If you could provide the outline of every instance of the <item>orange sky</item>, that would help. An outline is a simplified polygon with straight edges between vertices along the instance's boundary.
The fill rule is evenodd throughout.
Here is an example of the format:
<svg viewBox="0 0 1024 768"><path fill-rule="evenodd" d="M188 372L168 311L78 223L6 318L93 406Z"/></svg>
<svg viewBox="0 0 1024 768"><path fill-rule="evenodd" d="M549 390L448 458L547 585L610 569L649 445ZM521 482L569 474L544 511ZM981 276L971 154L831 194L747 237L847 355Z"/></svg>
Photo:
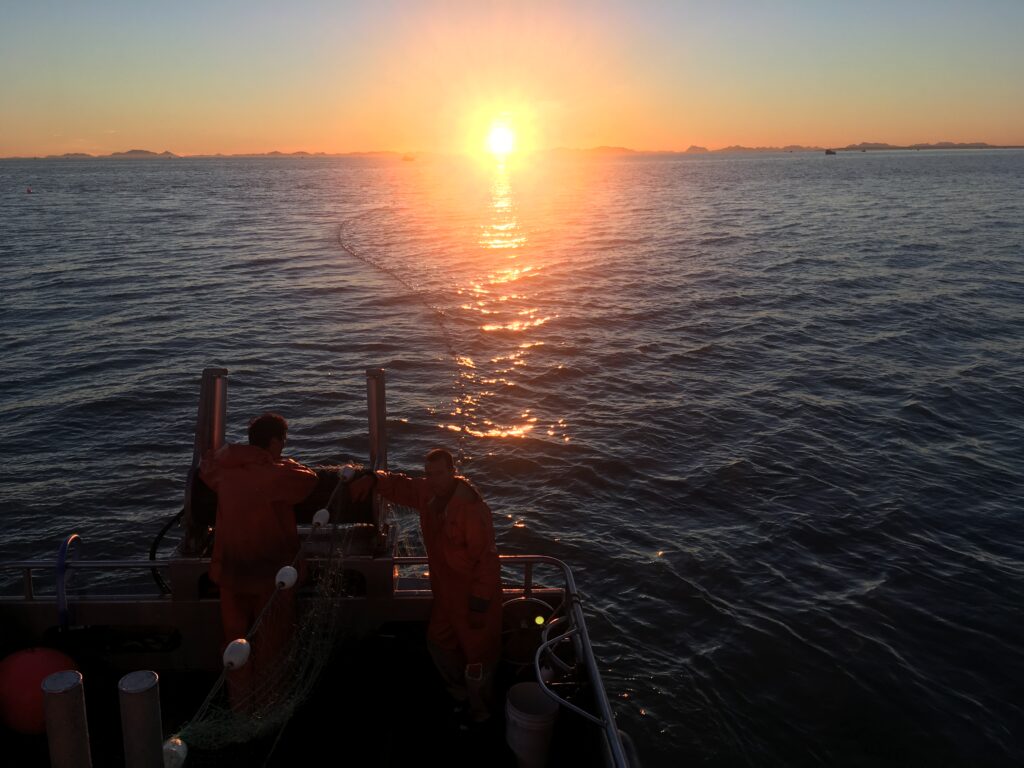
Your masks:
<svg viewBox="0 0 1024 768"><path fill-rule="evenodd" d="M1016 34L1024 27L1024 3L995 0L970 4L950 2L836 3L742 0L716 3L598 0L590 2L381 2L350 7L339 2L182 4L163 6L125 2L90 4L24 3L7 7L0 40L0 156L77 152L101 153L139 147L182 154L281 151L462 151L478 149L493 118L505 114L517 130L522 149L619 145L642 149L800 144L833 146L862 141L908 143L947 140L1024 144L1024 53Z"/></svg>

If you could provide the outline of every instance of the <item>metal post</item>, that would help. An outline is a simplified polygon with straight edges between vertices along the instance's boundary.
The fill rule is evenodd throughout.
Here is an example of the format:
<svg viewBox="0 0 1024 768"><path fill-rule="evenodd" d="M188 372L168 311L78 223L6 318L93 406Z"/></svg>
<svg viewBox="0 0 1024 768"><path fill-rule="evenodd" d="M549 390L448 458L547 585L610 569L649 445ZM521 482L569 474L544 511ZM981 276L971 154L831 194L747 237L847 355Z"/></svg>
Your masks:
<svg viewBox="0 0 1024 768"><path fill-rule="evenodd" d="M196 554L206 533L205 527L194 523L192 512L192 492L195 478L202 457L209 450L219 449L224 443L225 439L227 395L227 368L205 368L202 374L198 411L196 424L193 457L186 483L184 522L185 533L183 554Z"/></svg>
<svg viewBox="0 0 1024 768"><path fill-rule="evenodd" d="M202 374L200 397L196 427L193 460L193 465L197 464L207 450L220 448L224 444L227 400L227 368L205 368Z"/></svg>
<svg viewBox="0 0 1024 768"><path fill-rule="evenodd" d="M388 469L387 452L385 375L384 369L372 368L366 370L367 382L367 395L370 447L370 467L374 470L384 470ZM376 528L376 537L374 545L374 555L379 554L386 550L388 541L388 527L386 519L387 508L383 499L375 495L372 501L374 524Z"/></svg>
<svg viewBox="0 0 1024 768"><path fill-rule="evenodd" d="M92 768L84 691L81 673L75 670L55 672L44 679L41 685L44 696L44 712L50 759L52 768Z"/></svg>
<svg viewBox="0 0 1024 768"><path fill-rule="evenodd" d="M121 678L118 684L126 768L163 768L162 725L158 675L152 671L145 670L130 673Z"/></svg>
<svg viewBox="0 0 1024 768"><path fill-rule="evenodd" d="M387 469L386 399L385 394L385 373L383 369L371 369L366 369L367 383L367 398L369 422L370 450L370 464L372 469Z"/></svg>

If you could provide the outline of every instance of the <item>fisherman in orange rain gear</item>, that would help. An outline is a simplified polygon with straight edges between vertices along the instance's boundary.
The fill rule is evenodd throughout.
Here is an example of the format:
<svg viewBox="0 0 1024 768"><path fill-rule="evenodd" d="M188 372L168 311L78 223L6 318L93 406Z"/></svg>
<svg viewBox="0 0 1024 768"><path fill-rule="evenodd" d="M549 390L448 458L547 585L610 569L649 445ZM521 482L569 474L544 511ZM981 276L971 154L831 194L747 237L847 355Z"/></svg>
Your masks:
<svg viewBox="0 0 1024 768"><path fill-rule="evenodd" d="M200 468L201 479L218 494L214 546L209 576L220 586L222 626L226 643L246 636L275 591L276 574L282 566L291 565L300 548L293 507L313 490L318 478L313 470L280 455L287 438L287 421L278 414L265 413L249 423L249 445L229 444L204 456ZM249 662L228 674L228 693L235 710L251 709L256 702L247 701L260 674L274 665L286 647L295 624L295 590L280 590L253 639ZM304 573L299 561L299 574Z"/></svg>
<svg viewBox="0 0 1024 768"><path fill-rule="evenodd" d="M434 601L427 633L428 648L449 692L461 706L468 703L470 722L481 723L489 718L492 704L494 672L501 650L502 610L500 573L490 509L467 479L456 475L453 456L444 449L434 449L425 456L425 478L411 478L401 474L380 471L356 481L350 486L353 499L363 498L373 487L382 497L419 510L421 528L428 558L430 580Z"/></svg>

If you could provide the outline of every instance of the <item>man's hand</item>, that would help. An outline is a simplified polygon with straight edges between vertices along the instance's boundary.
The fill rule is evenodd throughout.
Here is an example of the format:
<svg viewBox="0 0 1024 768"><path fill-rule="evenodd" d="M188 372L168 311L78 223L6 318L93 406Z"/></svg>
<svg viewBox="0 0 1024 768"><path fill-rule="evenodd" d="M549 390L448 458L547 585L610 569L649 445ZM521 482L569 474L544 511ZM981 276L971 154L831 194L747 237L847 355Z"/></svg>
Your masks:
<svg viewBox="0 0 1024 768"><path fill-rule="evenodd" d="M354 502L359 502L365 499L371 492L375 484L376 479L375 475L371 473L355 480L350 483L348 488L351 500Z"/></svg>

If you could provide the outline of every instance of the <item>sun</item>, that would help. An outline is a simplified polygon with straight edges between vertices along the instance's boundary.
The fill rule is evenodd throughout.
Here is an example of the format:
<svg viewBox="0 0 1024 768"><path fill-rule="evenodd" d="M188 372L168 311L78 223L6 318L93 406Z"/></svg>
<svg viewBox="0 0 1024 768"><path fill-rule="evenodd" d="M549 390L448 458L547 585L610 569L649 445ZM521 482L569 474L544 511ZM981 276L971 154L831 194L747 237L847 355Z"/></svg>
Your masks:
<svg viewBox="0 0 1024 768"><path fill-rule="evenodd" d="M495 120L491 125L488 133L486 142L488 150L497 157L504 157L515 151L516 141L516 136L515 132L508 122L503 120Z"/></svg>

